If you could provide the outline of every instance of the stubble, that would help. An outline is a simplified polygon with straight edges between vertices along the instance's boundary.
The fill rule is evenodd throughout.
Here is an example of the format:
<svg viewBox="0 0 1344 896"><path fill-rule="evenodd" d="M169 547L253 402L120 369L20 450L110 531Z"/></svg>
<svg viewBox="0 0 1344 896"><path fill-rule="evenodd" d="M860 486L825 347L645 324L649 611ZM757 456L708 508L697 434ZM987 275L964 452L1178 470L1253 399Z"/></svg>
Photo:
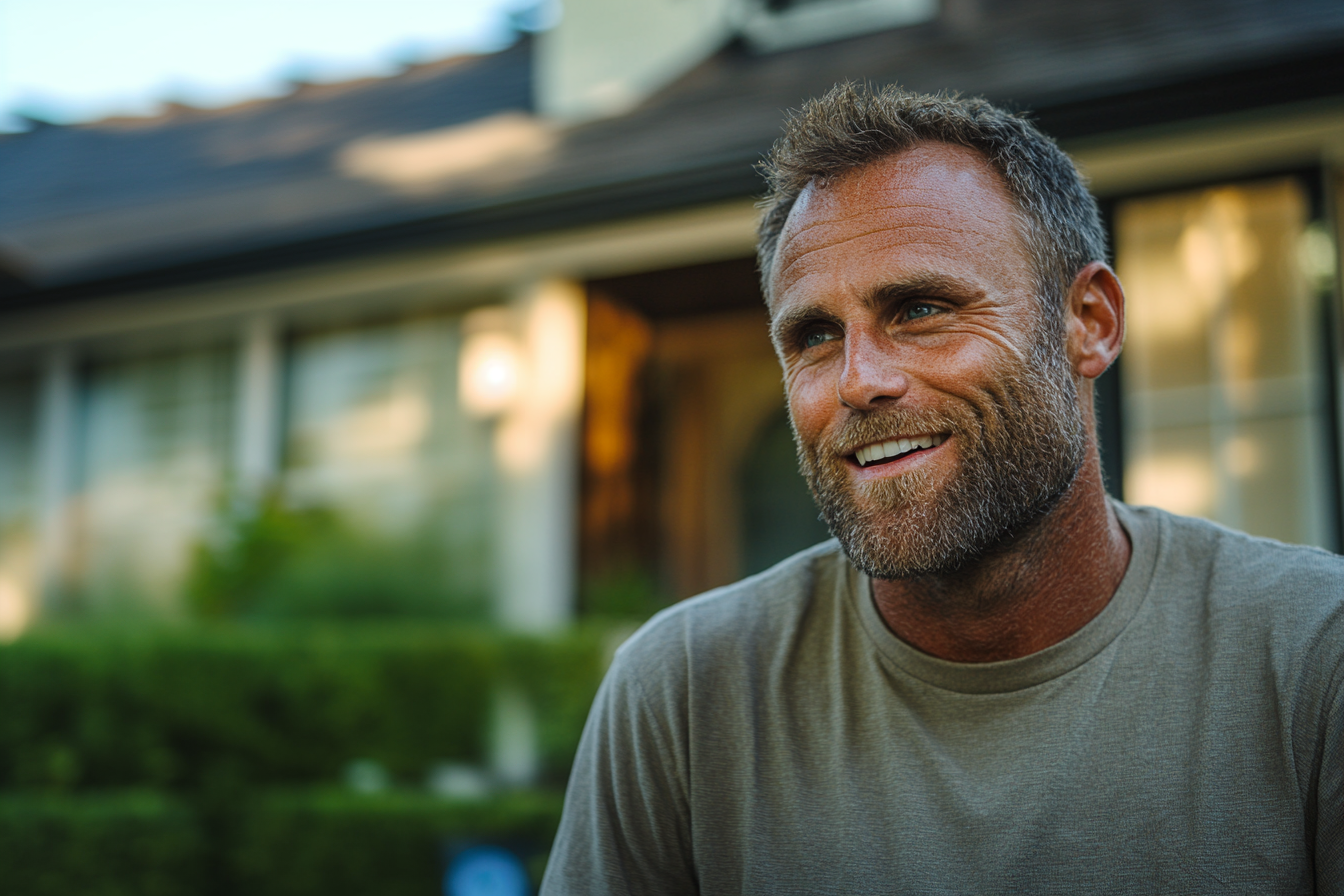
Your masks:
<svg viewBox="0 0 1344 896"><path fill-rule="evenodd" d="M958 571L1016 538L1055 506L1071 486L1086 456L1087 430L1077 400L1077 386L1066 359L1058 327L1042 326L1026 358L969 400L949 402L938 410L910 411L895 407L852 415L840 430L819 444L807 445L797 440L801 468L825 520L853 563L872 578L899 579ZM848 447L917 433L951 433L960 459L951 481L939 484L920 466L901 475L853 485L848 464L839 452Z"/></svg>

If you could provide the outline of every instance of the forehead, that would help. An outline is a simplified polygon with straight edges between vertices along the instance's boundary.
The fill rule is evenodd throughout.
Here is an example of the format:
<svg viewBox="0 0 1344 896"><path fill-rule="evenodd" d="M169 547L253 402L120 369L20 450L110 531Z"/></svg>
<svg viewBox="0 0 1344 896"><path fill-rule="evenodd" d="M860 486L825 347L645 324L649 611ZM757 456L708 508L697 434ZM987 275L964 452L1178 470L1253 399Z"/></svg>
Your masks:
<svg viewBox="0 0 1344 896"><path fill-rule="evenodd" d="M1025 270L1027 258L1017 210L1001 178L980 153L965 147L936 143L919 146L847 173L824 184L811 183L802 191L783 227L771 276L774 297L821 277L848 283L869 277L932 274L974 278L988 274L991 267Z"/></svg>

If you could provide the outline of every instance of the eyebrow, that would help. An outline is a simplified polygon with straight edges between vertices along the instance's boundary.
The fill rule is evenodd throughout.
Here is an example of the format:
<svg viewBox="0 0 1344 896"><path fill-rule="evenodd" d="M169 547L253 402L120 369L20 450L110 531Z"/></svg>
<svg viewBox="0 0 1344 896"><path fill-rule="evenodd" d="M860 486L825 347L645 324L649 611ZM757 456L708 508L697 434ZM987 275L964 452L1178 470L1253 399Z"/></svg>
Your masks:
<svg viewBox="0 0 1344 896"><path fill-rule="evenodd" d="M898 281L881 285L869 292L864 299L864 304L872 310L877 310L894 302L922 297L955 300L973 300L985 296L982 289L960 279L937 273L920 273Z"/></svg>
<svg viewBox="0 0 1344 896"><path fill-rule="evenodd" d="M938 298L961 301L973 300L984 297L984 290L958 278L930 272L918 274L876 287L863 298L864 304L871 310L876 311L895 303L916 298ZM771 320L771 339L779 340L798 326L818 322L840 323L838 317L818 304L810 304L784 312Z"/></svg>

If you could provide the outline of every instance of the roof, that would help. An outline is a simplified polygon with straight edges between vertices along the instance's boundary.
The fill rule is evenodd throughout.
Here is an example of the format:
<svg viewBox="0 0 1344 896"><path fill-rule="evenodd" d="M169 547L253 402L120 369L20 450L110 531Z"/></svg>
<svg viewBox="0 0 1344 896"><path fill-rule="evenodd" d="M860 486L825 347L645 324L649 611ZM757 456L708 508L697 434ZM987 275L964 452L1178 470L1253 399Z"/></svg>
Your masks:
<svg viewBox="0 0 1344 896"><path fill-rule="evenodd" d="M773 54L757 54L732 43L627 115L564 129L532 115L532 38L497 53L416 67L394 77L298 89L287 97L216 110L175 109L160 117L37 129L0 140L0 292L11 305L79 292L133 289L159 278L197 278L392 247L447 244L557 228L753 194L761 187L752 167L778 134L783 111L845 79L900 83L918 90L956 89L1035 111L1046 131L1067 138L1315 97L1344 95L1344 5L1332 0L944 0L941 18L926 24Z"/></svg>

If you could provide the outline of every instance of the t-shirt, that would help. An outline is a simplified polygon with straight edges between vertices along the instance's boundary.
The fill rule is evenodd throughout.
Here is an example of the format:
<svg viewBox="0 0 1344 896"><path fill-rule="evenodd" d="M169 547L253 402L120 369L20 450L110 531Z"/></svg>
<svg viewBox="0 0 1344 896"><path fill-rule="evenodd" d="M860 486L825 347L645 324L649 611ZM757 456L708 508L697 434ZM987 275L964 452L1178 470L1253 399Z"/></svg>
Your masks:
<svg viewBox="0 0 1344 896"><path fill-rule="evenodd" d="M1344 893L1344 560L1328 552L1253 538L1206 522L1116 505L1134 550L1122 583L1104 610L1074 635L1034 655L1002 662L967 664L939 660L904 644L886 627L872 601L870 586L832 540L751 578L674 606L655 617L618 651L586 725L542 890L543 896L621 894Z"/></svg>

